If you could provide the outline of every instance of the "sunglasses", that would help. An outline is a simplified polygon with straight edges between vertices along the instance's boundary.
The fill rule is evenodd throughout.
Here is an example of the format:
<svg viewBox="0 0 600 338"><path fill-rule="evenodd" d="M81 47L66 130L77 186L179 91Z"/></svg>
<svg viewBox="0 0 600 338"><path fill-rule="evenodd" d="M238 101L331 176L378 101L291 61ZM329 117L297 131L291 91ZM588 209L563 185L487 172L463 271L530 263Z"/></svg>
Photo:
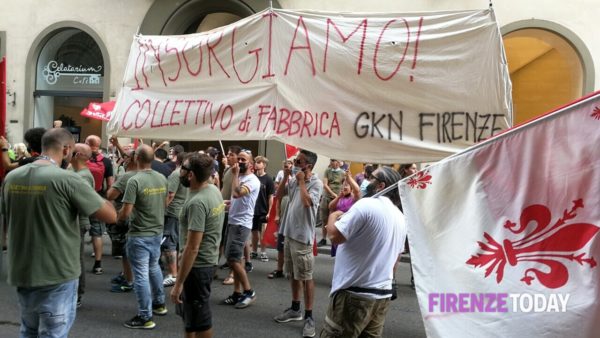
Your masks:
<svg viewBox="0 0 600 338"><path fill-rule="evenodd" d="M181 165L181 169L188 171L191 171L191 168L187 166L183 165Z"/></svg>

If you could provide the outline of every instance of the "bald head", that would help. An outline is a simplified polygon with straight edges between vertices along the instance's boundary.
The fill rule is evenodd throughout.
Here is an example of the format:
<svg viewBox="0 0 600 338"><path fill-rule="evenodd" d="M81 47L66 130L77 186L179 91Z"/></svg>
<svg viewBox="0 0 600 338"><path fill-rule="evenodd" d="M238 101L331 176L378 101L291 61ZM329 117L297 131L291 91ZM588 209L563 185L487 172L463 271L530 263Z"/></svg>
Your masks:
<svg viewBox="0 0 600 338"><path fill-rule="evenodd" d="M138 147L135 152L136 156L137 163L141 166L145 166L150 165L154 158L154 152L152 148L148 145L145 145L145 144Z"/></svg>
<svg viewBox="0 0 600 338"><path fill-rule="evenodd" d="M73 147L74 141L72 134L67 130L63 128L53 128L46 131L42 137L42 152L58 152L62 151L65 146Z"/></svg>
<svg viewBox="0 0 600 338"><path fill-rule="evenodd" d="M72 155L71 162L70 160L72 166L75 171L78 171L84 168L87 168L87 161L91 158L92 154L90 147L88 145L81 143L76 143L73 150Z"/></svg>
<svg viewBox="0 0 600 338"><path fill-rule="evenodd" d="M83 143L76 143L75 145L74 152L77 153L78 157L88 160L92 155L92 153L91 148L87 145Z"/></svg>

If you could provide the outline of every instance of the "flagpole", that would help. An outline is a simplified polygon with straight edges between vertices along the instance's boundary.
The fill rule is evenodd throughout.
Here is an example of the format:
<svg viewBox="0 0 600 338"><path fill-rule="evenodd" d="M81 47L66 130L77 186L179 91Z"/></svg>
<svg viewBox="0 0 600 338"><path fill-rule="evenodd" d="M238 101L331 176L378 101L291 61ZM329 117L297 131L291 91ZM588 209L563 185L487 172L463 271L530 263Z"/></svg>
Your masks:
<svg viewBox="0 0 600 338"><path fill-rule="evenodd" d="M224 155L222 156L226 156L227 154L225 152L223 144L221 140L219 140L219 142L222 154Z"/></svg>

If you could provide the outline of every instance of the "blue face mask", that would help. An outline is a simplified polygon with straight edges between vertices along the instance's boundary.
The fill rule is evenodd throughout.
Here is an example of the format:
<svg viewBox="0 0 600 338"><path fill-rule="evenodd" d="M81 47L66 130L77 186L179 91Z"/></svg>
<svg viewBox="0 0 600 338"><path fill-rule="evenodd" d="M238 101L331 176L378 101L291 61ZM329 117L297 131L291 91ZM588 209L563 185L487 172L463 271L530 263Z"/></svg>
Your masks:
<svg viewBox="0 0 600 338"><path fill-rule="evenodd" d="M301 168L296 166L293 166L291 172L292 176L294 176L295 177L298 172L301 171Z"/></svg>

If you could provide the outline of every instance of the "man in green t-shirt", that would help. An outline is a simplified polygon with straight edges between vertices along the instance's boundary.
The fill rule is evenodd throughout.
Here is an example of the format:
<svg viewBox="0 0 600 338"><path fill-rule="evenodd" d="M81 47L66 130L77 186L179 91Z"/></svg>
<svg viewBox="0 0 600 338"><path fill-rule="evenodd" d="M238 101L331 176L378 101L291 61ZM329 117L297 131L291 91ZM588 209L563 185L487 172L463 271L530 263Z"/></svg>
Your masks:
<svg viewBox="0 0 600 338"><path fill-rule="evenodd" d="M94 179L88 167L86 162L91 156L91 150L88 145L81 143L77 143L75 146L70 163L74 172L84 179L84 180L90 187L94 188ZM85 276L84 261L83 257L84 253L84 239L85 233L89 230L90 226L89 217L80 215L79 218L79 224L81 233L80 250L80 259L81 273L79 279L78 291L77 306L81 306L81 298L85 291L85 285L86 281Z"/></svg>
<svg viewBox="0 0 600 338"><path fill-rule="evenodd" d="M162 273L159 266L160 248L167 193L167 182L164 176L151 169L151 164L154 158L153 149L147 145L141 145L135 152L135 156L138 166L138 173L130 178L127 184L122 202L123 206L119 213L119 221L125 221L133 213L134 217L131 222L126 244L127 255L134 275L134 289L138 304L138 314L124 323L125 327L140 329L153 329L156 325L152 320L152 314L161 315L166 315L165 298Z"/></svg>
<svg viewBox="0 0 600 338"><path fill-rule="evenodd" d="M180 183L180 168L184 157L183 150L181 150L174 159L176 165L175 170L168 176L168 190L167 207L165 212L163 238L161 246L162 254L167 266L168 273L163 282L163 287L169 287L174 285L177 277L177 250L179 238L179 216L183 205L188 195L188 188L184 186ZM182 149L184 148L178 145Z"/></svg>
<svg viewBox="0 0 600 338"><path fill-rule="evenodd" d="M121 273L111 279L111 292L129 292L133 290L133 276L125 248L126 242L126 237L131 217L125 221L121 221L115 224L108 224L107 231L111 239L112 245L112 252L113 256L121 256L122 267L123 269ZM122 152L124 160L123 164L125 168L125 172L117 176L115 183L107 190L107 199L114 202L115 207L119 212L124 204L121 201L125 192L129 179L137 173L137 162L135 161L134 150L130 149ZM119 142L112 142L118 144Z"/></svg>
<svg viewBox="0 0 600 338"><path fill-rule="evenodd" d="M205 338L212 337L212 323L210 305L210 287L218 260L222 226L223 226L225 205L217 187L209 182L212 171L213 160L210 156L203 154L193 156L185 160L180 170L180 176L181 184L190 188L189 195L182 209L180 219L180 230L181 266L177 280L171 293L171 299L177 306L185 325L186 336L201 337Z"/></svg>
<svg viewBox="0 0 600 338"><path fill-rule="evenodd" d="M77 221L78 214L86 216L92 215L101 220L108 222L116 222L116 213L111 204L105 201L77 174L60 168L61 164L68 163L71 159L74 147L73 137L65 128L47 130L42 139L42 153L35 162L18 168L10 172L6 177L2 187L1 207L8 227L8 283L16 287L21 311L21 321L20 336L36 337L42 334L54 337L66 337L75 318L78 278L81 272L79 259L80 231ZM55 318L64 318L59 322Z"/></svg>
<svg viewBox="0 0 600 338"><path fill-rule="evenodd" d="M345 172L340 166L340 161L331 158L329 167L326 170L323 179L322 178L324 191L322 197L320 207L320 222L322 226L322 238L318 243L319 247L327 244L327 231L326 226L329 215L329 203L333 200L340 194L343 183L344 182Z"/></svg>

